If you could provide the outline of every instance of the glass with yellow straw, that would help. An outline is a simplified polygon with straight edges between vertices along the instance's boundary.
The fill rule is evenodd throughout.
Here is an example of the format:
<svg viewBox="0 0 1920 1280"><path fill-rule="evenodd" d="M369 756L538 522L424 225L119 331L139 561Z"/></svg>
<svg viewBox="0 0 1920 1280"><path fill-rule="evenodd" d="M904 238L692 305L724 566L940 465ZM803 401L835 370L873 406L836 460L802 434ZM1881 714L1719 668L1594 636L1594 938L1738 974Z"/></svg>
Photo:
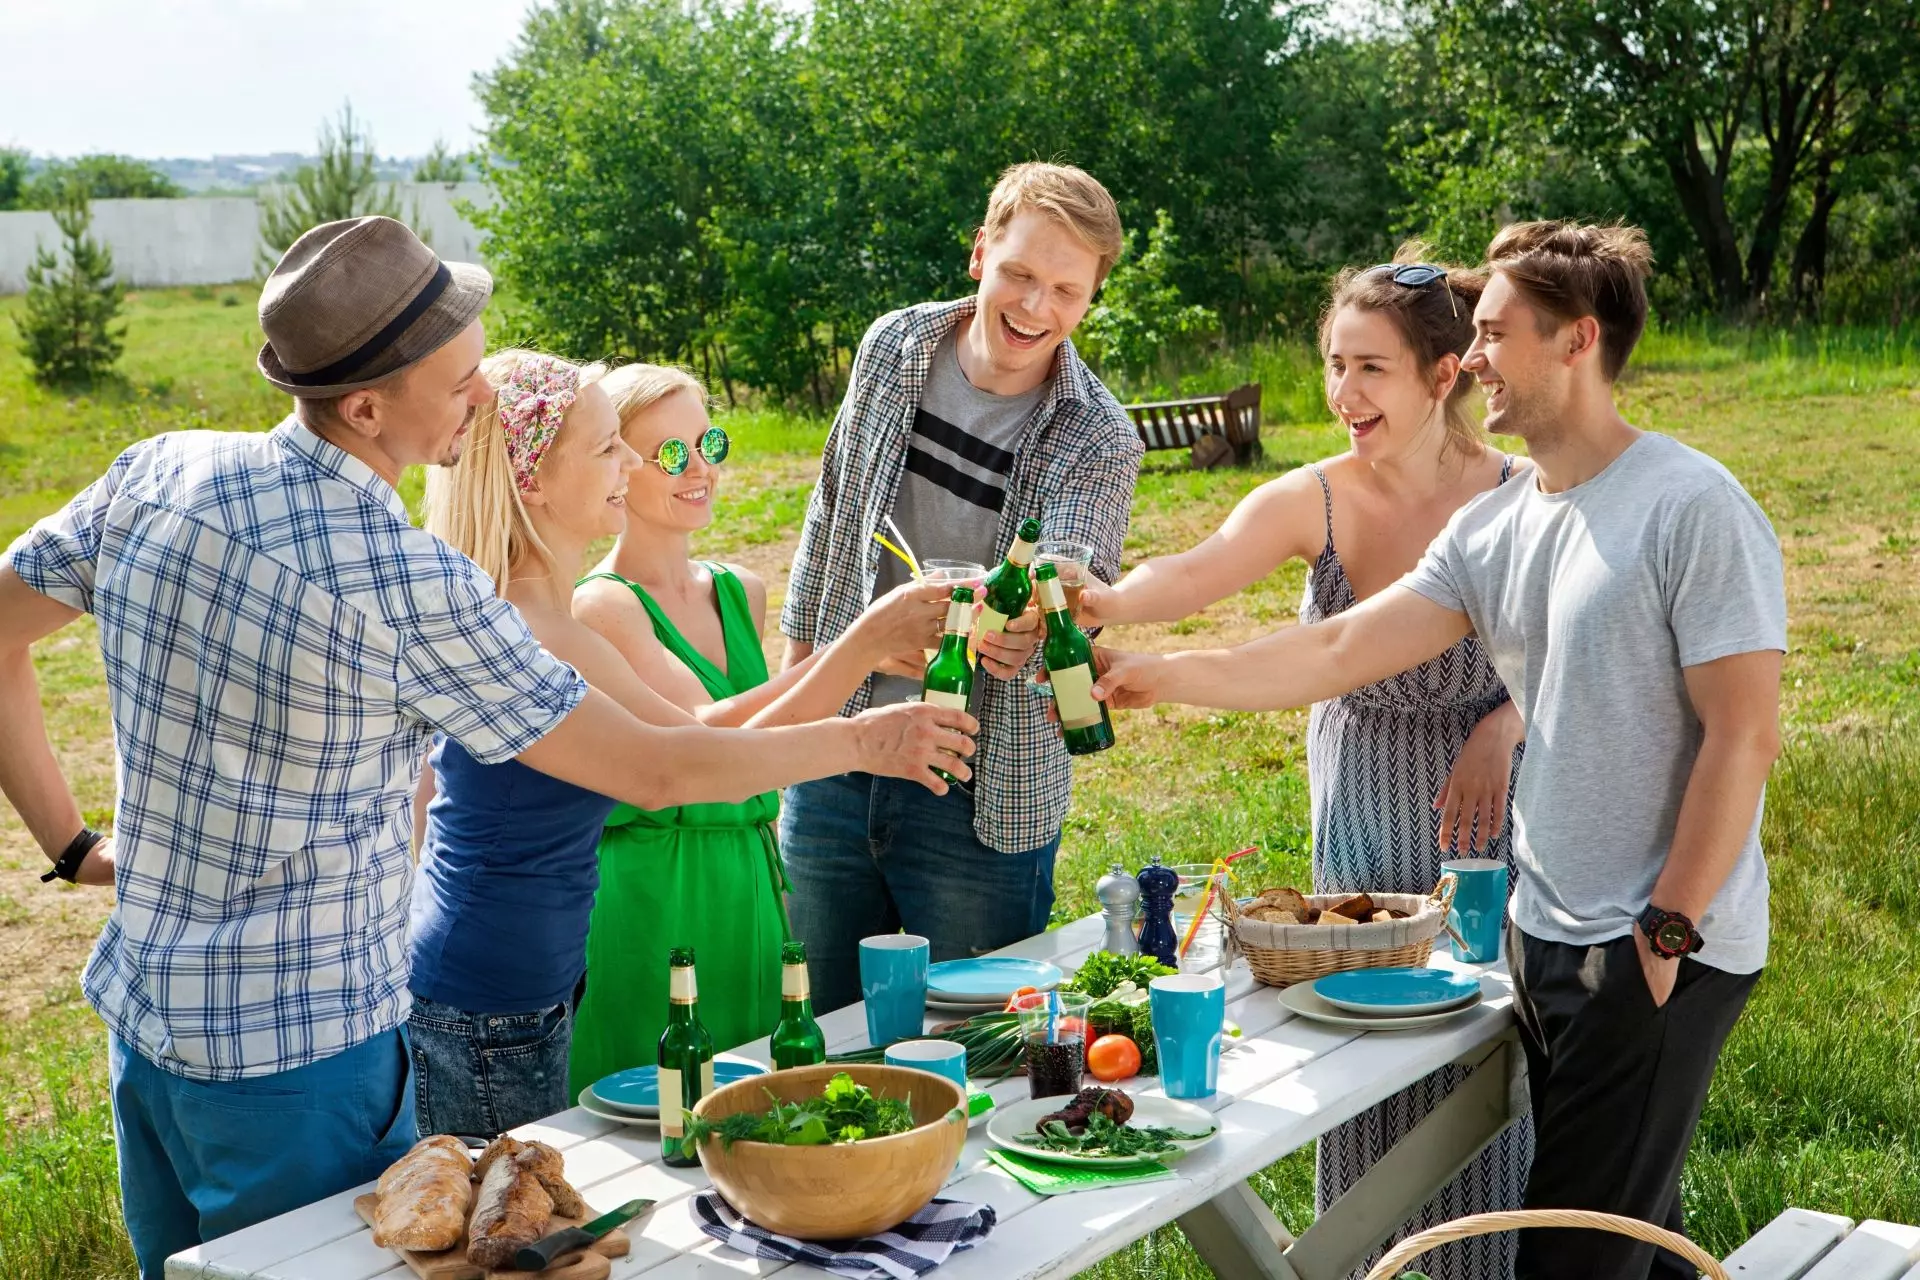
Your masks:
<svg viewBox="0 0 1920 1280"><path fill-rule="evenodd" d="M898 543L876 531L873 536L880 545L900 559L917 581L942 585L950 591L953 586L978 586L987 573L985 565L969 561L937 558L917 559L903 540ZM937 653L937 648L923 649L926 661L930 662Z"/></svg>

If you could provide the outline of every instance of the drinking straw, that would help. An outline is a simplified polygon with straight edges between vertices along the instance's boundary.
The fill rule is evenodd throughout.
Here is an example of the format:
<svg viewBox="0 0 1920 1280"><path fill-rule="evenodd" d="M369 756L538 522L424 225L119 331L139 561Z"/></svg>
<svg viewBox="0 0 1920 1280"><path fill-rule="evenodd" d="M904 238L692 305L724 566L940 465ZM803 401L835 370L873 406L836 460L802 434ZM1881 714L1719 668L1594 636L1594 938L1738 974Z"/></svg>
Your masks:
<svg viewBox="0 0 1920 1280"><path fill-rule="evenodd" d="M1056 1021L1060 1006L1060 997L1057 989L1048 992L1048 1004L1049 1018L1047 1036L1047 1043L1052 1044L1057 1043Z"/></svg>
<svg viewBox="0 0 1920 1280"><path fill-rule="evenodd" d="M1218 877L1222 872L1231 876L1230 864L1256 851L1259 846L1248 846L1222 859L1218 859L1210 866L1206 892L1190 923L1189 927L1177 950L1177 959L1184 959L1196 935L1201 922L1205 917L1218 883Z"/></svg>
<svg viewBox="0 0 1920 1280"><path fill-rule="evenodd" d="M879 532L875 531L872 536L878 542L886 549L894 554L906 564L914 578L918 581L922 576L922 572L917 562L909 551L904 550Z"/></svg>

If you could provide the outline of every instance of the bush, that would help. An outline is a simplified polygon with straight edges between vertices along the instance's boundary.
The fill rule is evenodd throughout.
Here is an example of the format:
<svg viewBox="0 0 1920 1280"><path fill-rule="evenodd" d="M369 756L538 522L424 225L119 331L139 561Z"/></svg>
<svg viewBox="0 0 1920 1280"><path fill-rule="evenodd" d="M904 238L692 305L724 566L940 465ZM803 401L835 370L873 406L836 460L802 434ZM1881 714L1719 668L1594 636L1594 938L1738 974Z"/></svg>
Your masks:
<svg viewBox="0 0 1920 1280"><path fill-rule="evenodd" d="M1080 328L1079 344L1101 372L1136 380L1157 368L1171 367L1220 327L1217 314L1205 306L1184 303L1171 275L1177 241L1169 214L1156 209L1154 224L1148 233L1146 251L1134 258L1134 233L1128 231L1126 249Z"/></svg>
<svg viewBox="0 0 1920 1280"><path fill-rule="evenodd" d="M83 187L69 186L65 205L52 213L62 237L64 255L40 246L26 273L28 285L24 311L15 321L21 339L20 348L43 383L88 385L107 375L122 353L125 327L115 327L125 290L114 278L111 251L88 234L92 213Z"/></svg>
<svg viewBox="0 0 1920 1280"><path fill-rule="evenodd" d="M187 192L152 165L132 157L109 154L95 154L68 161L52 160L38 171L19 193L19 207L52 210L63 206L71 189L78 186L89 199L142 198L179 198Z"/></svg>

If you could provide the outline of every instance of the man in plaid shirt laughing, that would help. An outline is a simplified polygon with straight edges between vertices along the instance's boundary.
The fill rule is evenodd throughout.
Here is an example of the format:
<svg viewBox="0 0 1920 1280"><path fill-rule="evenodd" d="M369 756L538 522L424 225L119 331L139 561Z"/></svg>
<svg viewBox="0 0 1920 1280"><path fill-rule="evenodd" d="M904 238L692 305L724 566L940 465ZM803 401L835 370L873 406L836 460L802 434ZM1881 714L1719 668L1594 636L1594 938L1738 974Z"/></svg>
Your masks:
<svg viewBox="0 0 1920 1280"><path fill-rule="evenodd" d="M877 320L860 344L811 499L781 619L789 666L844 633L871 600L903 581L903 569L872 538L891 518L919 556L996 564L1004 555L1021 520L1039 517L1045 538L1074 541L1092 549L1092 572L1108 582L1116 578L1143 447L1122 407L1080 359L1069 340L1123 246L1118 212L1104 186L1076 167L1034 163L1013 166L998 181L972 251L970 275L981 284L974 298L910 307ZM981 724L973 787L932 798L858 772L789 788L780 822L794 930L808 945L812 992L823 1011L859 999L858 939L899 929L929 938L933 961L979 954L1045 929L1053 903L1053 865L1071 795L1071 766L1043 693L1030 684L1040 617L1031 611L983 644L973 709ZM919 698L921 665L917 659L892 663L850 700L845 711Z"/></svg>

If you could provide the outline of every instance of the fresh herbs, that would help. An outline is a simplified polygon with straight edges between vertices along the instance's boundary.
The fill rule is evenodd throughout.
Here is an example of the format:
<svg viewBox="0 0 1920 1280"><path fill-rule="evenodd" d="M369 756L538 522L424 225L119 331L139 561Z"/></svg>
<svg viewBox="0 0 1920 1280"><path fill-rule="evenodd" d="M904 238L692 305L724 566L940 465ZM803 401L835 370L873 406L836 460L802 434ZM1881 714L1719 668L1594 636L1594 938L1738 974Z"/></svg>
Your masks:
<svg viewBox="0 0 1920 1280"><path fill-rule="evenodd" d="M1023 1047L1019 1031L1018 1014L1004 1012L991 1012L975 1015L947 1031L913 1039L939 1039L961 1044L967 1052L966 1072L970 1079L989 1081L1006 1076L1022 1059ZM876 1064L884 1061L885 1047L875 1047L828 1056L827 1062L837 1064Z"/></svg>
<svg viewBox="0 0 1920 1280"><path fill-rule="evenodd" d="M1017 1135L1017 1140L1049 1151L1099 1157L1151 1159L1178 1151L1177 1141L1196 1141L1209 1137L1213 1131L1189 1133L1163 1127L1120 1125L1099 1111L1090 1114L1084 1134L1074 1135L1062 1121L1052 1121L1033 1131Z"/></svg>
<svg viewBox="0 0 1920 1280"><path fill-rule="evenodd" d="M1153 977L1170 975L1177 972L1148 954L1124 956L1104 951L1097 951L1088 955L1072 979L1063 985L1062 989L1082 992L1097 999L1107 996L1123 983L1130 982L1143 991Z"/></svg>
<svg viewBox="0 0 1920 1280"><path fill-rule="evenodd" d="M1152 1026L1148 992L1129 980L1120 983L1090 1007L1088 1015L1092 1035L1096 1037L1112 1034L1126 1036L1134 1042L1141 1054L1140 1075L1157 1075L1157 1055Z"/></svg>
<svg viewBox="0 0 1920 1280"><path fill-rule="evenodd" d="M824 1145L883 1137L905 1132L915 1127L909 1101L879 1097L845 1073L838 1073L827 1083L821 1097L799 1102L781 1102L768 1090L773 1106L765 1112L740 1112L713 1122L689 1112L682 1150L693 1156L700 1143L716 1135L728 1149L738 1140L787 1145Z"/></svg>

